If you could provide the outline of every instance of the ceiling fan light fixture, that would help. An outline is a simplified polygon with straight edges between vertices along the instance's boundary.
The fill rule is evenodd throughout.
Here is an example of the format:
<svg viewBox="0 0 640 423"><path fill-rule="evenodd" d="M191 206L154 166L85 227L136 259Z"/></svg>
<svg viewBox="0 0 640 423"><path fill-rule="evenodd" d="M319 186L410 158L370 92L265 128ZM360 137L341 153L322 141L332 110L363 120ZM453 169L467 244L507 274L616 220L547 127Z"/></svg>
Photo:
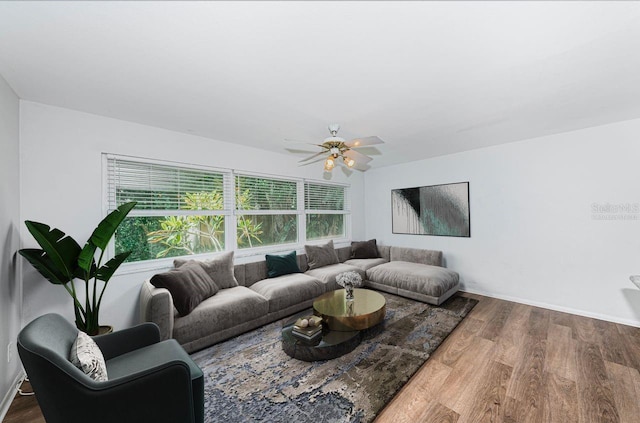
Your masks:
<svg viewBox="0 0 640 423"><path fill-rule="evenodd" d="M333 137L328 137L323 140L323 143L335 144L344 143L346 140L344 138L335 136L331 136Z"/></svg>
<svg viewBox="0 0 640 423"><path fill-rule="evenodd" d="M331 156L327 158L324 165L324 170L328 172L332 172L331 171L335 166L335 162L334 160Z"/></svg>
<svg viewBox="0 0 640 423"><path fill-rule="evenodd" d="M324 172L330 172L339 164L339 160L342 159L342 165L350 169L355 169L364 171L370 168L366 165L372 160L372 158L356 150L357 148L385 143L377 136L372 136L357 138L347 141L343 138L337 135L340 128L339 124L331 124L329 127L330 137L325 138L321 144L315 143L307 143L320 148L320 151L298 162L305 165L321 161L323 156L325 157L324 168ZM296 140L287 140L291 142Z"/></svg>

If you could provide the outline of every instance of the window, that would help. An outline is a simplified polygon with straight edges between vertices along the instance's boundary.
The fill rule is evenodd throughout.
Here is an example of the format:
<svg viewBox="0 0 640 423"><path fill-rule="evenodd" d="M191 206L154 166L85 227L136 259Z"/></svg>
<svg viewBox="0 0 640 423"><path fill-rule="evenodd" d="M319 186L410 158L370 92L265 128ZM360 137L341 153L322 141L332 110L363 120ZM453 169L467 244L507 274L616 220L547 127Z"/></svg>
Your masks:
<svg viewBox="0 0 640 423"><path fill-rule="evenodd" d="M230 172L222 172L206 169L193 169L170 165L130 160L107 156L108 176L108 211L115 209L120 204L131 201L139 202L115 233L115 252L132 251L127 261L130 262L219 251L225 250L225 222L230 214Z"/></svg>
<svg viewBox="0 0 640 423"><path fill-rule="evenodd" d="M105 154L106 212L110 212L124 202L137 201L137 205L119 227L115 235L114 252L133 251L127 261L136 262L236 249L238 254L245 255L288 249L299 249L308 241L349 237L349 217L348 186L234 171Z"/></svg>
<svg viewBox="0 0 640 423"><path fill-rule="evenodd" d="M297 181L239 175L235 179L235 188L237 243L238 250L260 246L296 243L298 239Z"/></svg>
<svg viewBox="0 0 640 423"><path fill-rule="evenodd" d="M315 240L329 238L342 238L346 237L347 231L347 219L350 210L347 192L347 187L339 185L333 185L305 182L306 240Z"/></svg>

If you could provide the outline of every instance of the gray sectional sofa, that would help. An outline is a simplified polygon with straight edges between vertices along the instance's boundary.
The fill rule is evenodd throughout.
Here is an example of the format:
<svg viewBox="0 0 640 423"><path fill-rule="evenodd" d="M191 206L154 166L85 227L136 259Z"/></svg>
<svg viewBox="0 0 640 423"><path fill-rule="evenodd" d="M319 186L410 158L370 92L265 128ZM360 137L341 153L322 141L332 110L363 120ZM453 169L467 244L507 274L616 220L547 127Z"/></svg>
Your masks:
<svg viewBox="0 0 640 423"><path fill-rule="evenodd" d="M187 315L180 315L175 307L170 293L167 289L155 287L148 279L141 288L140 301L141 320L159 324L162 339L175 338L189 353L311 307L314 299L324 293L339 288L335 276L346 271L355 271L361 275L365 286L371 288L407 297L432 304L439 305L457 291L459 283L458 274L443 267L442 252L429 250L383 246L377 246L380 258L351 259L351 247L335 248L339 263L308 269L307 256L303 254L296 257L301 273L294 273L267 279L267 261L263 261L234 265L233 272L238 285L220 290L214 295L205 299Z"/></svg>

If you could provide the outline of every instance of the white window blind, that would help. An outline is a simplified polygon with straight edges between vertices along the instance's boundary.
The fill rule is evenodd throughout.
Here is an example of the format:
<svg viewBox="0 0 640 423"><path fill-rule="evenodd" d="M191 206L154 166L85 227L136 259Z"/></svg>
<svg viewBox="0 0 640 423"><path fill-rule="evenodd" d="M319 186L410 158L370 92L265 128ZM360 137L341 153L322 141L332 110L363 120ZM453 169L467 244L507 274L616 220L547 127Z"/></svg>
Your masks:
<svg viewBox="0 0 640 423"><path fill-rule="evenodd" d="M350 211L350 203L346 186L336 185L322 184L310 182L305 182L305 209L308 211L320 211L324 212L337 211Z"/></svg>
<svg viewBox="0 0 640 423"><path fill-rule="evenodd" d="M306 217L305 222L306 240L316 240L336 238L345 238L349 235L350 204L347 185L325 184L315 182L305 181L305 211Z"/></svg>
<svg viewBox="0 0 640 423"><path fill-rule="evenodd" d="M236 175L235 179L236 193L236 209L244 211L250 210L279 211L284 212L288 211L295 212L297 209L297 181L242 175Z"/></svg>
<svg viewBox="0 0 640 423"><path fill-rule="evenodd" d="M127 262L139 262L185 256L208 254L226 250L234 250L248 255L301 247L308 241L327 239L346 240L350 235L349 185L267 175L194 165L115 155L104 153L103 157L104 211L108 213L124 203L136 200L137 204L115 233L111 254L117 254L124 251L133 251Z"/></svg>
<svg viewBox="0 0 640 423"><path fill-rule="evenodd" d="M144 161L140 161L108 155L107 160L108 170L107 175L108 181L107 185L108 207L109 211L114 210L119 204L135 200L138 204L131 214L145 214L143 210L188 210L197 215L199 210L206 211L221 211L230 209L231 178L223 172L205 169L196 169Z"/></svg>

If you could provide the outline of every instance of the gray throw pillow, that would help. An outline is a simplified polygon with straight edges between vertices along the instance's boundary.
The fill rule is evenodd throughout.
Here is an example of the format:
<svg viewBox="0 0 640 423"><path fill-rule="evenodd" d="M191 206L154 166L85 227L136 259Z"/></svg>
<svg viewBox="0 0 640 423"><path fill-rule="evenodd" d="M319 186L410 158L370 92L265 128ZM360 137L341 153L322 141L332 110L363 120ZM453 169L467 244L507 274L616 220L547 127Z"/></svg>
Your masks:
<svg viewBox="0 0 640 423"><path fill-rule="evenodd" d="M71 363L93 379L100 382L108 380L106 365L103 354L93 339L84 332L79 331L76 339L72 345L69 356Z"/></svg>
<svg viewBox="0 0 640 423"><path fill-rule="evenodd" d="M234 275L234 251L221 253L206 261L201 261L178 259L174 259L174 266L178 268L191 261L199 263L205 271L215 283L219 289L225 289L239 286L239 285Z"/></svg>
<svg viewBox="0 0 640 423"><path fill-rule="evenodd" d="M305 245L305 251L307 256L308 264L310 270L333 264L339 263L339 258L334 248L333 241L331 240L325 245L319 246Z"/></svg>
<svg viewBox="0 0 640 423"><path fill-rule="evenodd" d="M379 258L380 256L377 249L376 238L368 241L354 242L351 243L351 249L352 251L351 258L356 259L360 259Z"/></svg>
<svg viewBox="0 0 640 423"><path fill-rule="evenodd" d="M154 275L150 281L155 287L168 289L171 294L174 305L182 317L187 315L205 299L215 295L219 290L218 286L205 271L199 262L192 260L185 263L179 268L163 273Z"/></svg>

